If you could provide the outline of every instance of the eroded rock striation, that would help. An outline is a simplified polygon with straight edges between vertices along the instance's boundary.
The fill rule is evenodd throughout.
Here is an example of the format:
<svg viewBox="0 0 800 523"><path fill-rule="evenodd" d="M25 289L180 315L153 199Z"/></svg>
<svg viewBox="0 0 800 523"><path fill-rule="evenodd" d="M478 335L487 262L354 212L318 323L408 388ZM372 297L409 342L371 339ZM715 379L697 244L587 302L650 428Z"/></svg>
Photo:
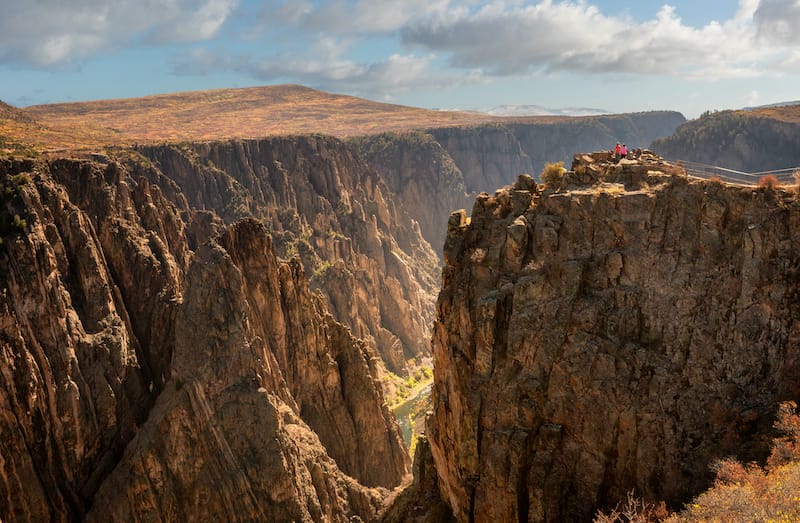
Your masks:
<svg viewBox="0 0 800 523"><path fill-rule="evenodd" d="M433 341L435 364L432 413L428 421L428 435L442 493L459 521L587 521L597 508L614 504L630 490L649 499L678 504L708 485L711 460L733 454L747 461L764 455L776 403L800 397L800 301L797 296L800 256L800 202L793 191L737 187L686 178L677 169L654 157L611 164L600 157L579 156L559 188L538 186L528 177L521 177L513 186L477 197L470 220L463 211L452 214L444 253L445 265Z"/></svg>
<svg viewBox="0 0 800 523"><path fill-rule="evenodd" d="M403 375L407 359L429 353L428 340L438 282L437 258L417 226L374 170L363 161L353 148L334 138L317 136L303 136L176 146L144 147L139 151L153 163L142 170L150 177L165 177L176 184L191 208L211 210L227 224L245 217L254 217L265 223L273 236L276 252L283 257L298 255L310 277L309 285L325 293L331 313L377 350L390 370Z"/></svg>
<svg viewBox="0 0 800 523"><path fill-rule="evenodd" d="M410 465L397 424L385 405L378 380L377 353L328 313L325 298L311 292L301 263L278 259L265 224L251 219L228 225L211 209L194 207L179 184L145 162L42 161L3 160L0 164L2 187L0 270L0 433L0 520L9 521L209 520L340 521L375 519L387 488L398 485Z"/></svg>

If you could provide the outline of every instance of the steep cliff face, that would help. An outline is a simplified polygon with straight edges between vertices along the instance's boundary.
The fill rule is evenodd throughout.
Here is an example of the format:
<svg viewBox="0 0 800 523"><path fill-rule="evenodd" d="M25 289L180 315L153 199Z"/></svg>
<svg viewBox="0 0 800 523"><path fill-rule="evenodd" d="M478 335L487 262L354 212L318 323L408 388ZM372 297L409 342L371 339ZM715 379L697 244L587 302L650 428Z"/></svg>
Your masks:
<svg viewBox="0 0 800 523"><path fill-rule="evenodd" d="M25 217L26 225L3 238L2 261L2 386L0 392L2 408L2 471L0 517L11 520L69 520L84 514L99 484L112 468L137 425L143 422L154 399L147 386L153 378L146 362L147 350L161 351L155 344L143 349L132 327L120 287L125 277L118 277L104 254L103 240L111 240L48 174L47 165L7 161L0 165L5 188L13 179L27 181L17 187L18 195L12 209L8 206L1 211ZM152 271L148 278L138 282L138 291L157 303L167 277L153 250L132 201L131 191L107 194L109 204L117 197L131 209L127 219L121 215L116 225L138 231L135 237L115 239L139 243L137 251L139 266L128 270ZM105 186L104 175L110 171L88 164L71 172L75 178L84 180L83 191L91 192L89 177Z"/></svg>
<svg viewBox="0 0 800 523"><path fill-rule="evenodd" d="M443 245L446 233L445 220L453 210L465 207L474 197L467 192L464 176L447 150L430 133L417 132L404 134L386 134L364 137L353 140L360 152L376 170L397 198L420 225L420 231L439 254ZM519 159L519 150L509 156ZM481 165L475 164L473 169L480 169ZM516 168L524 168L514 161Z"/></svg>
<svg viewBox="0 0 800 523"><path fill-rule="evenodd" d="M800 255L800 204L794 193L723 186L663 173L672 169L659 163L624 162L617 167L602 166L605 177L592 186L576 187L577 174L568 176L571 190L542 189L523 176L514 186L476 200L470 221L463 212L452 215L445 250L445 266L433 341L435 363L434 410L428 421L428 434L443 496L459 521L577 521L590 519L596 508L617 502L630 488L650 499L679 503L708 484L710 460L732 454L747 460L763 456L776 402L800 397L800 301L797 295Z"/></svg>
<svg viewBox="0 0 800 523"><path fill-rule="evenodd" d="M686 120L680 113L668 111L653 112L554 120L550 122L532 123L505 123L501 125L486 125L467 128L447 128L437 129L430 131L453 158L456 164L463 172L467 190L474 194L484 191L490 191L513 182L516 176L521 173L538 174L546 162L563 161L568 164L575 151L610 150L618 140L630 146L644 147L657 138L670 135Z"/></svg>
<svg viewBox="0 0 800 523"><path fill-rule="evenodd" d="M320 305L308 292L301 267L276 261L263 225L248 220L234 226L215 242L200 247L187 276L187 291L175 325L176 341L172 376L149 418L128 447L125 457L96 495L89 521L171 519L245 521L350 521L351 516L374 519L384 493L366 488L342 472L346 471L370 485L395 485L408 469L397 426L391 420L369 365L371 354L330 317L324 318Z"/></svg>
<svg viewBox="0 0 800 523"><path fill-rule="evenodd" d="M527 173L537 176L546 162L569 161L574 151L611 149L616 141L642 146L649 144L656 138L670 135L685 120L679 112L655 112L580 118L563 118L530 122L521 119L516 123L487 124L469 127L443 128L404 134L386 134L360 138L354 141L371 166L375 168L403 206L420 224L423 235L439 253L444 241L448 214L456 209L469 207L478 193L493 190L513 182L517 175Z"/></svg>
<svg viewBox="0 0 800 523"><path fill-rule="evenodd" d="M192 208L212 210L227 222L250 215L266 223L274 239L277 253L285 258L298 254L310 278L310 284L324 293L334 316L351 328L357 337L366 339L381 355L389 368L398 373L404 373L406 359L430 352L427 344L437 283L437 265L436 256L404 209L396 204L392 193L351 147L336 139L327 137L293 137L254 141L240 141L180 147L143 148L141 152L153 161L158 172L176 183Z"/></svg>
<svg viewBox="0 0 800 523"><path fill-rule="evenodd" d="M467 128L438 129L432 131L433 136L440 142L462 172L467 190L472 194L506 185L521 173L535 173L535 166L532 160L527 154L514 130L504 125L486 125L477 127Z"/></svg>
<svg viewBox="0 0 800 523"><path fill-rule="evenodd" d="M370 488L396 486L409 468L398 427L385 405L378 382L376 355L327 312L323 300L310 292L301 265L278 261L265 226L249 220L227 228L213 212L192 209L178 184L151 167L70 160L43 162L4 160L0 165L3 195L0 224L2 283L0 333L0 519L12 521L130 520L291 519L306 521L347 521L350 516L373 519L386 492Z"/></svg>
<svg viewBox="0 0 800 523"><path fill-rule="evenodd" d="M792 111L794 119L782 118L779 110L766 110L762 112L728 111L706 114L681 126L674 134L655 141L652 146L654 150L668 158L686 160L750 172L755 172L800 166L800 124L797 118L800 110L787 108L783 111Z"/></svg>

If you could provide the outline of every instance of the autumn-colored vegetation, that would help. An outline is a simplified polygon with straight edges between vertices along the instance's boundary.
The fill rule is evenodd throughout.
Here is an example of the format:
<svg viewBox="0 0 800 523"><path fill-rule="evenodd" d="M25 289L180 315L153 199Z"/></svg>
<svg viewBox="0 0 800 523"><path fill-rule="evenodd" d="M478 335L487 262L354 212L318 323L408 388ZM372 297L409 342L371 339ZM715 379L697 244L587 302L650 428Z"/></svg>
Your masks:
<svg viewBox="0 0 800 523"><path fill-rule="evenodd" d="M589 123L598 117L575 118L558 116L499 117L477 112L431 110L372 101L355 97L328 93L297 85L279 85L234 89L223 89L156 95L138 98L41 105L19 109L0 103L0 155L23 151L61 153L65 150L86 149L97 150L107 146L126 146L138 143L185 142L253 138L278 135L325 134L341 138L447 127L470 127L495 123L554 123L577 119Z"/></svg>
<svg viewBox="0 0 800 523"><path fill-rule="evenodd" d="M342 137L421 128L479 124L502 119L481 113L429 110L371 101L350 96L332 94L296 85L280 85L237 89L223 89L148 96L139 98L42 105L19 109L0 103L0 153L12 153L26 147L38 151L90 148L96 149L105 145L123 146L139 143L217 140L235 138L254 138L262 136L322 133Z"/></svg>
<svg viewBox="0 0 800 523"><path fill-rule="evenodd" d="M790 105L771 107L766 107L754 109L747 111L751 114L757 116L781 121L794 124L800 124L800 104L793 104L795 105Z"/></svg>
<svg viewBox="0 0 800 523"><path fill-rule="evenodd" d="M546 163L540 175L541 181L549 186L554 187L560 183L566 171L563 160L562 162Z"/></svg>
<svg viewBox="0 0 800 523"><path fill-rule="evenodd" d="M780 186L780 182L776 176L771 174L769 175L765 175L760 177L758 183L758 187L771 189Z"/></svg>
<svg viewBox="0 0 800 523"><path fill-rule="evenodd" d="M631 493L626 501L608 513L598 512L595 523L646 523L663 521L669 523L708 522L742 523L749 522L794 523L800 521L800 416L797 411L797 403L789 401L779 406L775 427L781 435L774 440L771 454L763 467L755 463L743 464L732 458L722 459L713 465L716 475L714 486L697 497L680 512L672 515L667 514L662 504L651 504L638 499Z"/></svg>
<svg viewBox="0 0 800 523"><path fill-rule="evenodd" d="M679 514L668 520L672 523L699 521L749 522L753 521L776 522L800 522L800 417L797 413L797 405L793 402L786 402L780 405L775 427L783 434L774 441L773 450L764 467L752 463L745 465L729 458L716 463L716 479L714 487L699 496Z"/></svg>

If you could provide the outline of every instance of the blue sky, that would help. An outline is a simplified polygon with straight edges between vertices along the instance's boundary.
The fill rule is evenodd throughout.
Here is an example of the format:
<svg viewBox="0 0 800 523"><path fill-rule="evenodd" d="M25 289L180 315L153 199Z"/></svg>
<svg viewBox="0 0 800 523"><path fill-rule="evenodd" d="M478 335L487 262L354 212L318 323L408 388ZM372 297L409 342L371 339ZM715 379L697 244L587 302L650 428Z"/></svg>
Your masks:
<svg viewBox="0 0 800 523"><path fill-rule="evenodd" d="M418 0L198 0L0 0L0 100L19 106L55 102L128 97L187 90L292 83L384 101L431 108L488 109L503 104L530 104L554 108L589 107L619 112L674 108L693 118L701 112L800 99L800 0L716 0L630 1L610 0L544 1Z"/></svg>

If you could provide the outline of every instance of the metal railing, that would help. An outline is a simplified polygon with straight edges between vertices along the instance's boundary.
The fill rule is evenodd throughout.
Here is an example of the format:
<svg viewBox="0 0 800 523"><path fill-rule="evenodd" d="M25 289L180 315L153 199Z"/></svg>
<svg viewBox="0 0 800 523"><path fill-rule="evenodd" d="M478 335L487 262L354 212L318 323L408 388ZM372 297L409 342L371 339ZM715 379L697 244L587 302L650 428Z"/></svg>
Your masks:
<svg viewBox="0 0 800 523"><path fill-rule="evenodd" d="M754 172L750 173L727 168L719 166L715 166L684 160L671 160L669 162L684 168L689 176L707 179L717 177L726 182L747 185L757 185L760 179L764 176L771 175L776 177L780 184L795 184L794 173L800 171L800 167L794 167L774 170Z"/></svg>

